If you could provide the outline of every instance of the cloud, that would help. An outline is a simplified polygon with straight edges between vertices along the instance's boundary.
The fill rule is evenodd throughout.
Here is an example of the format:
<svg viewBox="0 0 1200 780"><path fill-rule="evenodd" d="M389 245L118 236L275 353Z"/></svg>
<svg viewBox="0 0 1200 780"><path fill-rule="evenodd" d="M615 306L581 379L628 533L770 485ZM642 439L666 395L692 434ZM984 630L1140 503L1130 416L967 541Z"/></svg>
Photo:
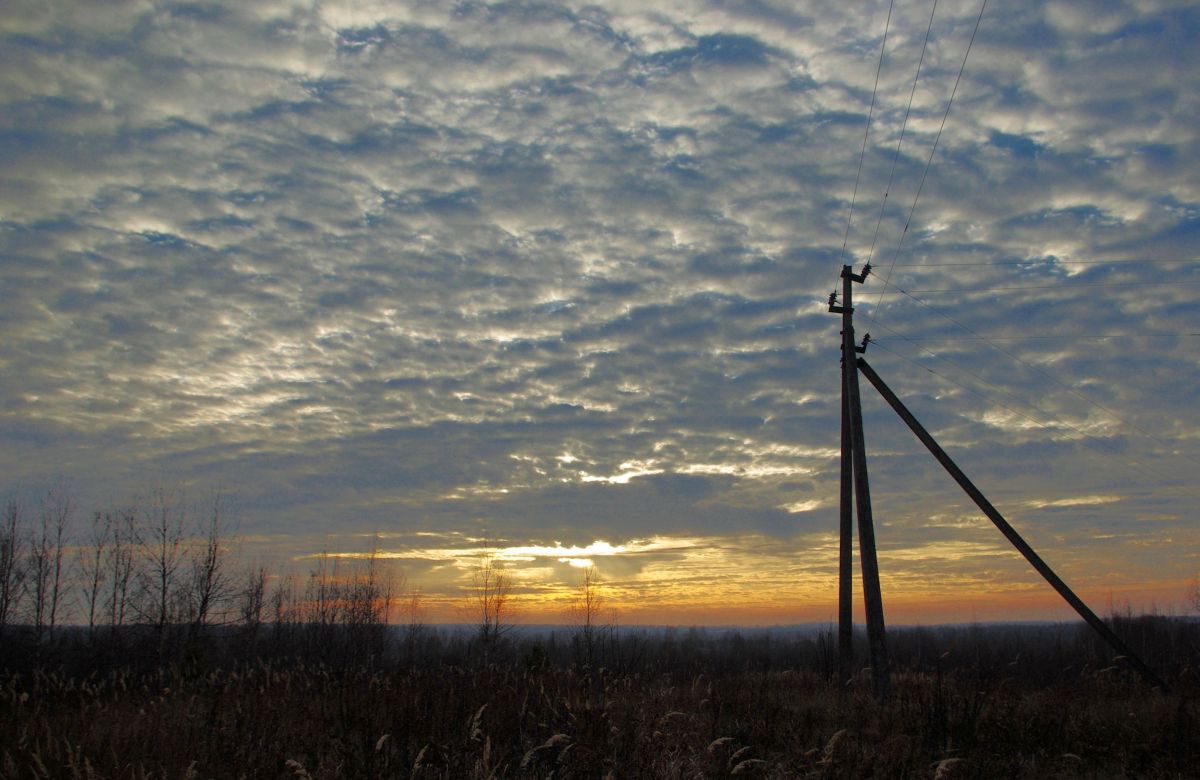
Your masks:
<svg viewBox="0 0 1200 780"><path fill-rule="evenodd" d="M1046 508L1086 506L1097 506L1119 502L1122 497L1110 495L1093 495L1056 499L1042 499L1029 502L1030 506L1037 509Z"/></svg>
<svg viewBox="0 0 1200 780"><path fill-rule="evenodd" d="M626 3L275 3L9 4L0 17L0 463L15 484L69 471L96 502L136 493L148 470L222 484L241 495L248 528L299 556L347 533L494 530L516 545L676 536L796 538L835 528L838 439L837 321L824 308L842 263L874 262L875 274L858 291L858 327L876 340L867 357L990 494L1074 530L1063 496L1119 496L1117 529L1142 528L1130 517L1185 515L1198 441L1192 407L1197 367L1185 359L1199 291L1194 77L1200 16L1191 4L1062 3L985 13L944 131L940 124L980 7L974 2L940 3L901 145L900 135L928 17L924 9L897 9L872 109L885 5L812 4ZM923 520L960 500L868 389L866 412L872 484L894 549L963 544L961 527L932 540ZM1126 541L1119 544L1131 571L1159 576ZM1175 525L1155 533L1190 550L1197 540ZM1156 504L1150 484L1174 497Z"/></svg>

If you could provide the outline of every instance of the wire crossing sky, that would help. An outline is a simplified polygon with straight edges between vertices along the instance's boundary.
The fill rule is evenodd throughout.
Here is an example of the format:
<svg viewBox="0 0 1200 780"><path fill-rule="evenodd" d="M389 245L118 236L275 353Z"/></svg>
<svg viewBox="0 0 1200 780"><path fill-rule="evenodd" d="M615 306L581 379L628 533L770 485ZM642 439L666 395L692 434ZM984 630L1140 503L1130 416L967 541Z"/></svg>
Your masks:
<svg viewBox="0 0 1200 780"><path fill-rule="evenodd" d="M0 488L29 498L65 478L84 512L137 502L158 481L226 493L237 507L242 557L304 572L315 553L362 554L373 539L426 595L433 619L452 620L478 551L487 544L511 570L526 620L561 621L581 567L594 566L625 623L781 623L829 620L835 615L840 323L825 307L842 262L864 263L874 245L899 247L889 281L904 297L873 275L857 293L861 331L884 319L872 365L1042 556L1093 605L1176 606L1200 567L1197 497L1200 276L1200 13L1192 1L990 4L980 22L980 0L925 2L298 2L10 1L0 11ZM863 403L885 605L891 623L1070 616L869 389ZM905 339L936 345L936 363ZM846 221L852 197L865 220Z"/></svg>

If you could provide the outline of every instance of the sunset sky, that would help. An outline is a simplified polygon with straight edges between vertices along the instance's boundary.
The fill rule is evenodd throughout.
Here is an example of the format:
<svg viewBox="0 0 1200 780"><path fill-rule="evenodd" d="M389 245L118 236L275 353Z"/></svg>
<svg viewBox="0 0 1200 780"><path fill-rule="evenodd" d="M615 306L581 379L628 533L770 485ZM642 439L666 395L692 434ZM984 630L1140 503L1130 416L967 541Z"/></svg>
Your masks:
<svg viewBox="0 0 1200 780"><path fill-rule="evenodd" d="M479 550L489 547L513 575L519 620L559 623L584 566L594 566L622 623L783 624L835 618L839 423L839 319L825 309L843 262L876 269L857 291L858 330L873 335L867 358L1016 528L1100 613L1125 606L1179 610L1200 565L1200 410L1200 8L1193 1L996 3L941 1L886 3L648 0L540 3L245 0L218 2L7 0L0 8L0 490L33 495L55 480L69 483L82 511L135 502L154 484L182 485L195 501L220 488L237 515L240 559L303 572L317 553L360 555L373 544L424 593L429 620L454 621ZM864 381L864 418L888 623L1073 618Z"/></svg>

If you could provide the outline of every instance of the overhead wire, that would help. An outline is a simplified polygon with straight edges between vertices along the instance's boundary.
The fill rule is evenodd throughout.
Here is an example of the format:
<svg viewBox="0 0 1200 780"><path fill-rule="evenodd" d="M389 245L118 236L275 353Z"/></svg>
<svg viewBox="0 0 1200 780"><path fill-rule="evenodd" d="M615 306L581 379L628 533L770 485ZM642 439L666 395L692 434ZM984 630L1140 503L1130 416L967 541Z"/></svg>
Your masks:
<svg viewBox="0 0 1200 780"><path fill-rule="evenodd" d="M930 367L873 339L870 345L878 346L885 351L987 402L995 405L1047 431L1052 431L1056 426L1070 430L1084 440L1101 446L1098 451L1105 456L1120 460L1122 465L1130 465L1161 480L1162 474L1147 463L1129 458L1127 454L1114 450L1114 445L1107 440L1094 435L1031 402L1017 396L958 364L951 359L927 349L923 350L929 356L953 366L956 372L967 374L984 385L1043 415L1048 420L1041 420L988 395ZM892 330L889 326L878 323L887 330Z"/></svg>
<svg viewBox="0 0 1200 780"><path fill-rule="evenodd" d="M1130 259L1100 260L1055 260L1057 265L1115 265L1130 264L1135 265L1200 263L1200 258L1176 259L1148 258ZM1018 260L1014 261L997 261L973 263L900 263L899 268L929 268L962 267L1015 266L1025 266L1033 268L1045 264L1038 260Z"/></svg>
<svg viewBox="0 0 1200 780"><path fill-rule="evenodd" d="M877 310L882 303L883 297L887 290L887 282L890 278L914 214L931 166L932 161L947 121L958 87L960 83L987 4L987 0L982 0L979 14L976 20L974 28L966 49L940 125L932 146L905 225L900 237L885 279L885 285L876 304Z"/></svg>
<svg viewBox="0 0 1200 780"><path fill-rule="evenodd" d="M905 114L893 156L888 180L882 200L878 218L867 260L868 264L873 257L879 234L883 217L892 185L908 121L910 117L916 90L928 45L930 37L938 0L934 0L932 7L923 45L918 62L911 89Z"/></svg>
<svg viewBox="0 0 1200 780"><path fill-rule="evenodd" d="M1165 333L1141 334L1133 335L1128 333L1118 334L1094 335L1084 336L1059 334L1051 336L1013 336L1007 337L985 336L938 335L916 336L895 336L896 341L914 342L935 341L1058 341L1075 343L1086 342L1100 342L1123 338L1153 339L1172 340L1182 337L1196 336L1200 334L1196 333ZM877 343L880 339L873 338L871 344ZM883 328L888 326L880 324Z"/></svg>
<svg viewBox="0 0 1200 780"><path fill-rule="evenodd" d="M1085 402L1109 414L1117 421L1147 438L1156 439L1154 435L1128 420L1114 410L1082 393L1075 388L1063 382L1036 365L1024 360L950 315L942 311L937 307L894 285L889 285L899 292L982 341L997 351L1029 370L1040 375ZM1178 453L1183 457L1200 465L1200 460L1185 453ZM876 317L864 314L871 321L882 325L882 321Z"/></svg>
<svg viewBox="0 0 1200 780"><path fill-rule="evenodd" d="M1104 405L1062 382L1041 368L1026 361L995 343L1000 340L1022 340L1018 338L990 338L979 333L943 311L890 282L925 184L975 40L987 5L987 0L982 0L980 8L940 125L931 148L910 210L887 272L875 308L879 309L889 288L895 289L915 302L930 309L970 335L971 340L983 341L1015 362L1040 375L1094 407L1110 415L1112 419L1148 438L1157 438ZM949 359L926 349L927 353L939 360L945 361L995 391L1003 394L1049 418L1054 425L1071 430L1085 439L1106 445L1101 451L1111 456L1116 454L1109 451L1112 443L1093 435L1000 387ZM846 249L871 125L892 11L890 4L868 118L842 248L843 262ZM934 0L926 37L897 146L870 252L873 258L883 214L894 179L894 174L899 154L930 35L937 4ZM1043 428L1050 428L1048 424L947 377L885 345L881 348L992 403ZM1149 259L1057 261L1064 265L1108 265L1128 263L1182 263L1197 262L1196 259ZM992 265L1036 265L1036 262L1025 260L1008 262L966 263L922 263L902 264L906 268L931 267L978 267ZM916 292L954 293L959 292L986 292L1008 290L1062 288L1062 284L1052 285L1020 286L950 290L921 290ZM1071 287L1098 287L1165 284L1162 282L1128 282L1124 283L1080 283ZM877 317L864 312L864 316L875 324L891 332L901 340L916 341L917 337L908 337L885 324ZM1146 465L1123 458L1122 462L1149 470ZM1200 462L1185 453L1175 453L1195 462ZM1188 336L1200 336L1200 333L1187 333ZM1172 334L1155 334L1165 338ZM1044 338L1063 338L1062 335ZM1166 283L1177 284L1182 282L1176 281ZM1191 285L1197 282L1185 281Z"/></svg>
<svg viewBox="0 0 1200 780"><path fill-rule="evenodd" d="M896 290L906 294L923 294L936 293L940 294L996 292L1004 291L1043 290L1051 289L1064 290L1083 288L1130 287L1151 286L1175 286L1200 284L1200 279L1194 280L1146 281L1107 282L1099 283L1066 283L1039 285L1000 286L994 287L964 288L920 289L905 290L895 285L890 285Z"/></svg>
<svg viewBox="0 0 1200 780"><path fill-rule="evenodd" d="M852 197L850 204L845 233L841 253L840 260L844 262L844 257L852 220L868 140L878 88L879 81L886 50L886 46L894 4L894 0L890 1L879 57L868 115Z"/></svg>
<svg viewBox="0 0 1200 780"><path fill-rule="evenodd" d="M931 357L951 364L957 372L964 373L972 377L981 383L1023 405L1033 409L1049 418L1051 422L1085 436L1090 435L1033 403L1019 397L958 364L950 359L925 348L924 352ZM976 390L905 355L880 343L880 340L873 339L870 343L888 352L985 400L998 405L1010 412L1046 429L1050 429L1051 425L1045 421L1036 419ZM886 329L891 329L886 325L877 323Z"/></svg>

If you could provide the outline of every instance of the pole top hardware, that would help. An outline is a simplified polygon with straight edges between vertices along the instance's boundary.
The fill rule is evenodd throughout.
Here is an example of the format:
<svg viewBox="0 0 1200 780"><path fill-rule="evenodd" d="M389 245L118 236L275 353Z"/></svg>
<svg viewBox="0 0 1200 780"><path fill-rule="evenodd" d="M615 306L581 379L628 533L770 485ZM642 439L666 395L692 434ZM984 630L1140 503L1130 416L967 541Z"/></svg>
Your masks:
<svg viewBox="0 0 1200 780"><path fill-rule="evenodd" d="M863 338L860 346L855 347L855 351L860 354L865 352L871 340L871 337L869 333L866 333Z"/></svg>
<svg viewBox="0 0 1200 780"><path fill-rule="evenodd" d="M844 307L838 304L838 293L836 290L830 294L828 301L828 310L832 313L842 313L846 310Z"/></svg>
<svg viewBox="0 0 1200 780"><path fill-rule="evenodd" d="M863 283L867 277L871 274L872 267L869 262L864 265L862 272L858 274L853 274L851 266L843 266L843 276L847 276L853 281L857 283Z"/></svg>
<svg viewBox="0 0 1200 780"><path fill-rule="evenodd" d="M850 265L841 265L841 275L850 277L850 280L861 284L866 281L866 277L871 276L871 263L864 265L862 274L857 274L853 270Z"/></svg>

